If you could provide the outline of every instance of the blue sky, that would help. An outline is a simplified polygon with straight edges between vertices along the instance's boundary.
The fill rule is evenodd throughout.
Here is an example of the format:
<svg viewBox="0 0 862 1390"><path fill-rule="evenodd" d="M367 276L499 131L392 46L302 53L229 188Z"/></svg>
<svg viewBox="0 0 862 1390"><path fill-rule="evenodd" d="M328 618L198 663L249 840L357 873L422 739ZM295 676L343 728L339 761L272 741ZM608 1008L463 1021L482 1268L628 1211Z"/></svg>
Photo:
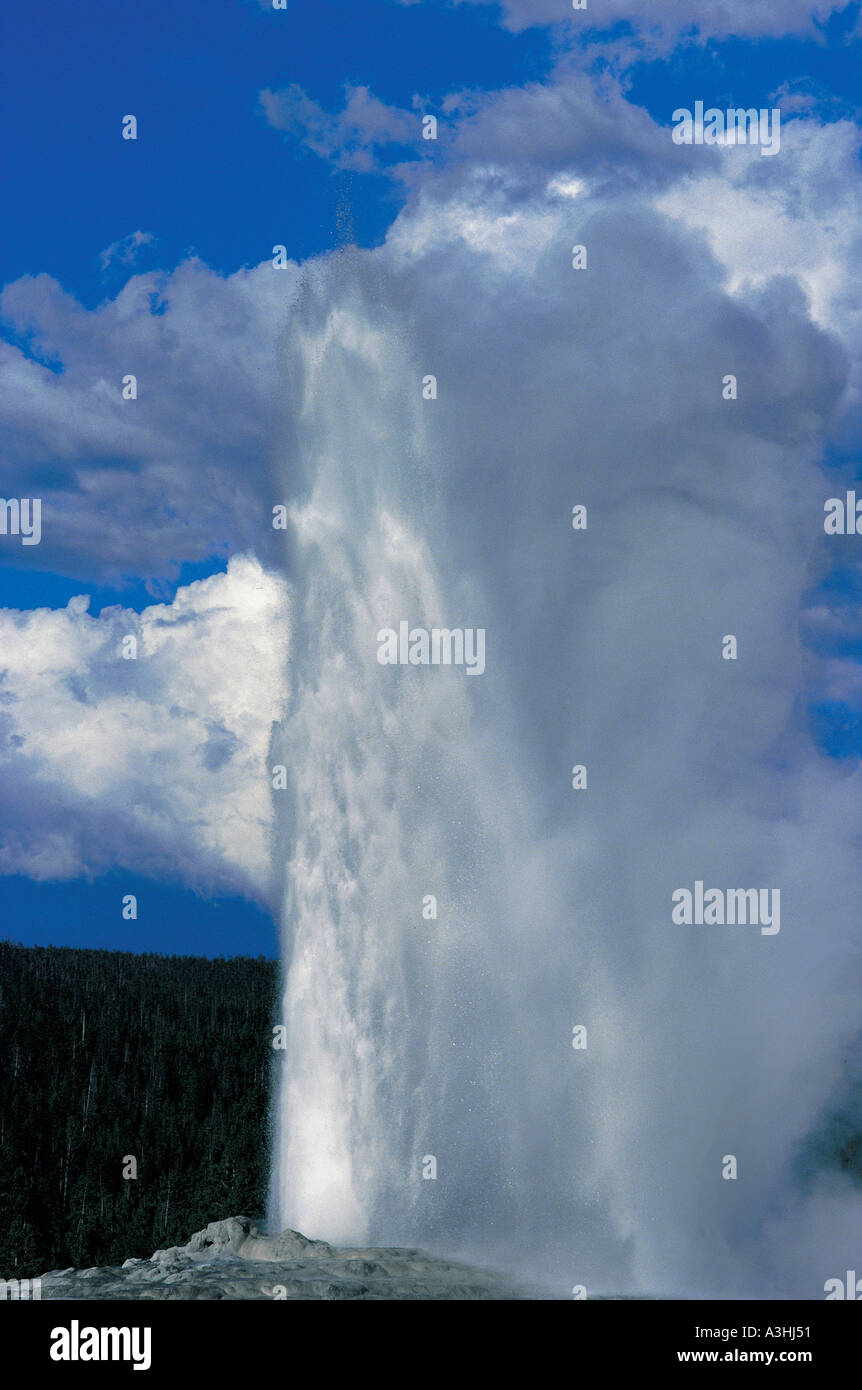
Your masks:
<svg viewBox="0 0 862 1390"><path fill-rule="evenodd" d="M416 90L437 97L459 85L494 88L541 77L548 67L549 41L544 29L516 36L501 30L490 12L433 6L404 9L381 0L346 3L321 0L276 12L243 0L118 6L110 0L86 5L59 3L47 16L23 4L6 13L4 46L9 56L1 96L4 124L16 137L3 143L2 176L6 190L18 189L14 215L6 220L0 253L0 281L48 271L88 307L117 290L129 268L101 270L98 253L140 227L155 236L135 268L172 267L191 252L224 274L264 258L278 240L298 259L337 245L339 201L348 200L356 238L364 246L378 243L398 206L387 178L333 172L325 163L267 126L258 111L258 89L299 82L327 106L340 105L344 81L370 85L383 100L406 105ZM216 904L178 885L149 882L139 896L147 905L136 922L123 922L116 908L129 877L39 884L16 874L4 882L4 932L22 942L202 953L244 953L278 955L275 927L262 909L237 897ZM83 588L78 578L5 564L0 571L0 602L12 608L61 607ZM87 584L93 614L115 602L140 610L153 601L144 581L117 588ZM177 582L184 583L223 568L222 557L183 566ZM121 116L137 113L141 134L137 144L117 139Z"/></svg>
<svg viewBox="0 0 862 1390"><path fill-rule="evenodd" d="M258 93L297 85L327 113L344 105L344 84L367 88L388 107L410 110L415 94L433 111L450 92L488 93L548 81L570 40L547 25L507 30L494 5L398 4L388 0L291 0L285 13L248 0L80 4L63 2L48 7L16 5L5 16L2 179L9 207L0 252L0 283L47 273L89 310L116 296L132 274L172 270L192 255L224 277L265 260L279 241L298 262L350 241L364 247L379 246L405 199L404 187L386 172L391 163L429 154L397 143L379 151L374 169L340 168L265 120ZM115 910L121 880L115 874L51 883L12 874L4 880L4 932L14 940L181 952L277 954L275 927L265 910L239 896L199 897L169 876L134 881L145 907L136 923L121 923ZM824 24L820 37L727 37L628 62L625 80L629 100L666 126L672 110L704 94L717 104L767 105L782 87L824 121L856 116L860 43L849 42L860 8L853 4ZM106 575L97 542L70 573L42 568L49 556L24 548L0 554L0 603L12 609L61 608L77 593L90 592L92 616L117 603L138 612L184 585L225 569L225 544L208 554L175 555L174 573L137 557L121 588ZM823 699L811 707L818 740L831 757L854 757L862 751L862 722L851 706ZM105 266L99 257L138 230L151 237L131 261L118 254ZM582 61L601 73L600 41L623 39L630 26L622 22L595 36L596 51ZM5 341L41 361L40 349L6 318ZM856 604L855 580L831 576L831 594ZM120 140L120 118L130 111L139 119L139 140ZM860 654L848 638L842 651Z"/></svg>
<svg viewBox="0 0 862 1390"><path fill-rule="evenodd" d="M0 273L3 281L46 270L89 306L117 288L124 267L106 276L99 268L98 253L140 227L156 237L138 264L169 268L192 252L223 273L262 260L277 239L298 259L337 245L338 200L349 199L359 245L376 245L397 211L398 198L385 177L334 173L325 163L267 126L259 110L257 91L297 83L329 111L341 105L343 84L368 85L383 102L406 108L415 92L427 97L431 108L447 93L467 89L492 91L547 77L556 48L545 26L512 33L499 26L494 8L429 3L403 6L388 0L292 0L286 12L268 10L254 0L194 0L123 7L101 0L83 8L73 3L52 4L50 22L30 6L13 6L4 20L7 61L2 94L4 128L16 131L3 150L4 186L21 191L4 232ZM661 122L694 91L710 91L718 104L763 103L783 82L813 84L818 93L854 110L858 91L858 48L842 41L857 20L858 6L852 5L825 26L825 41L730 39L677 49L666 59L646 61L630 70L631 98ZM137 112L142 136L136 144L117 139L120 116Z"/></svg>
<svg viewBox="0 0 862 1390"><path fill-rule="evenodd" d="M541 78L547 70L550 43L545 29L514 35L501 30L488 10L427 5L403 8L386 0L292 2L287 12L268 11L252 0L193 0L181 5L151 1L127 9L101 0L84 8L66 2L52 8L50 24L29 7L18 6L8 21L7 48L13 54L3 91L4 119L17 130L4 155L6 186L28 189L3 240L3 279L47 269L90 305L115 286L100 277L97 253L140 226L158 239L142 263L170 267L191 251L224 273L263 259L278 240L297 258L328 249L337 243L336 209L340 198L350 198L359 243L369 246L381 239L396 207L387 180L334 175L327 166L268 127L258 109L257 92L297 82L329 110L341 105L343 82L369 86L386 103L407 106L416 91L433 101L462 86L491 89ZM137 144L118 140L119 119L129 111L138 114L141 135Z"/></svg>

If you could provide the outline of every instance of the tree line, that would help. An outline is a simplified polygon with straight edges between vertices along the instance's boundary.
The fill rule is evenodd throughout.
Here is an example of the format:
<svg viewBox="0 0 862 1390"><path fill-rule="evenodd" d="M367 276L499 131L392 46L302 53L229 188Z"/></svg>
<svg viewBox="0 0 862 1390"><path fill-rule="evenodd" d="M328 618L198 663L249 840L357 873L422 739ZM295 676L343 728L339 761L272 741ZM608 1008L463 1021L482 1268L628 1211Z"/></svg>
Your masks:
<svg viewBox="0 0 862 1390"><path fill-rule="evenodd" d="M180 1243L210 1221L239 1213L261 1218L267 1197L273 1020L278 986L278 963L263 957L216 959L55 947L29 947L0 941L0 1278L31 1277L55 1268L118 1264L130 1256L149 1256L157 1248Z"/></svg>

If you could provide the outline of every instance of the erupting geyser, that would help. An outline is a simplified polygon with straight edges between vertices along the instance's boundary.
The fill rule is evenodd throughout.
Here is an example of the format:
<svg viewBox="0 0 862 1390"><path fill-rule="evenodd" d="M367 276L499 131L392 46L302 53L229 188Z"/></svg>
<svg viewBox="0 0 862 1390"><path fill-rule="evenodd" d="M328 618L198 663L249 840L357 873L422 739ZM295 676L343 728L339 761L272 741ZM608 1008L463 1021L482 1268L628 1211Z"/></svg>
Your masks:
<svg viewBox="0 0 862 1390"><path fill-rule="evenodd" d="M760 354L781 356L782 440L772 437L772 407L721 412L718 340L725 344L729 301L717 266L665 219L590 202L578 236L602 247L602 265L576 277L559 249L570 237L559 202L536 195L525 241L518 223L491 236L465 218L444 233L425 204L403 215L379 251L344 253L309 268L284 351L287 429L277 499L289 503L285 558L293 593L289 707L274 744L289 786L276 794L284 866L284 1055L273 1179L273 1223L338 1243L416 1243L603 1291L812 1297L851 1257L846 1216L860 1199L798 1165L799 1145L822 1118L860 1016L860 978L846 975L861 887L849 832L850 785L813 745L804 717L799 618L824 494L811 418L828 416L844 379L833 349L788 290L745 310L737 334L756 333ZM781 891L781 933L672 920L673 891L694 881ZM378 661L380 632L411 628L484 631L484 670L471 679L465 665ZM624 312L607 313L608 297L620 266L638 293ZM807 362L799 410L789 373ZM738 660L721 658L725 635L734 634ZM438 398L423 397L421 381L434 372ZM586 505L587 525L571 526L575 505ZM758 390L771 391L768 360Z"/></svg>

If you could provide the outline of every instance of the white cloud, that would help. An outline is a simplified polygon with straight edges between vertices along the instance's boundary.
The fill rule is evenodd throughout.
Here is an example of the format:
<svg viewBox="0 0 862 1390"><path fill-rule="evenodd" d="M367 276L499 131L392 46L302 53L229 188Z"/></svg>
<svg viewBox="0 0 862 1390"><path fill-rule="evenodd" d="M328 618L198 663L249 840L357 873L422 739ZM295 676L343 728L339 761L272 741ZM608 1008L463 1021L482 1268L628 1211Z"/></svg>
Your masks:
<svg viewBox="0 0 862 1390"><path fill-rule="evenodd" d="M849 351L851 375L843 406L845 417L858 423L862 412L862 272L860 268L860 222L862 218L862 189L857 172L862 131L847 119L824 125L817 120L798 118L783 123L781 169L769 172L758 167L756 149L739 147L720 152L720 164L691 174L659 195L656 205L682 225L705 232L712 253L725 268L731 293L740 297L766 285L779 272L792 277L807 296L814 321L836 334Z"/></svg>
<svg viewBox="0 0 862 1390"><path fill-rule="evenodd" d="M858 274L853 252L862 208L862 194L856 172L862 132L848 120L828 124L799 118L782 122L782 167L778 172L758 169L756 148L738 146L721 151L719 164L699 170L691 166L686 179L677 183L659 197L658 206L684 224L707 232L714 255L728 268L731 292L737 292L745 282L762 284L781 270L797 278L809 295L816 320L859 339L848 317L852 310L850 287Z"/></svg>
<svg viewBox="0 0 862 1390"><path fill-rule="evenodd" d="M280 422L273 377L279 339L289 319L298 268L276 269L266 259L259 267L223 277L192 260L170 274L134 275L114 298L88 311L48 275L27 276L5 287L0 298L1 319L29 345L29 355L18 345L0 341L0 424L3 434L0 480L4 495L43 497L43 533L37 561L45 568L114 583L128 575L157 579L176 577L181 562L250 548L264 558L272 537L270 473ZM122 399L123 378L130 373L137 377L138 400ZM59 374L43 363L61 364Z"/></svg>
<svg viewBox="0 0 862 1390"><path fill-rule="evenodd" d="M571 25L574 31L609 27L619 22L629 22L636 31L655 36L675 36L695 32L700 39L736 35L754 38L790 34L815 34L817 23L822 23L831 15L846 9L851 0L781 0L780 4L772 0L662 0L659 5L650 0L588 0L587 8L574 13L569 0L461 0L461 2L500 6L506 26L518 31L536 25Z"/></svg>
<svg viewBox="0 0 862 1390"><path fill-rule="evenodd" d="M379 151L393 146L422 146L420 114L387 105L374 96L367 86L346 84L344 110L334 114L326 111L295 83L282 90L262 90L259 97L262 110L271 126L299 140L315 153L340 168L366 172L375 171L379 166Z"/></svg>
<svg viewBox="0 0 862 1390"><path fill-rule="evenodd" d="M227 571L179 589L173 601L136 612L112 607L91 618L85 597L73 599L64 610L0 611L0 753L5 785L0 872L25 874L36 879L73 877L119 867L154 876L161 874L204 888L234 891L266 901L272 892L271 826L272 800L267 759L272 726L283 710L289 617L286 583L251 559L233 557ZM131 633L138 641L138 659L122 659L122 639Z"/></svg>
<svg viewBox="0 0 862 1390"><path fill-rule="evenodd" d="M107 270L111 265L117 264L129 266L134 263L143 247L154 244L155 238L153 234L138 230L116 241L100 253L99 258L100 264L103 270Z"/></svg>

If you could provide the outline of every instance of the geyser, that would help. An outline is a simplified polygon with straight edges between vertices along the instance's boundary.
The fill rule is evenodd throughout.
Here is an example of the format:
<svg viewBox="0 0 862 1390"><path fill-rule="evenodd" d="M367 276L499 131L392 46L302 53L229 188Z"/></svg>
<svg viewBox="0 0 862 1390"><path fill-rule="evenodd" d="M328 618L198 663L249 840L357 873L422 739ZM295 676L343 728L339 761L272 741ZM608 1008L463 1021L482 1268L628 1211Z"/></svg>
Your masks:
<svg viewBox="0 0 862 1390"><path fill-rule="evenodd" d="M288 425L277 483L290 515L285 557L294 595L290 706L275 743L290 786L276 795L284 866L285 1051L273 1177L273 1221L337 1243L416 1243L600 1291L822 1297L823 1279L853 1265L848 1219L810 1227L818 1202L858 1218L860 1198L815 1175L802 1187L796 1154L822 1113L860 1019L860 980L851 930L860 906L850 780L815 747L807 727L798 618L822 530L821 434L844 385L844 360L785 281L762 299L733 300L702 243L630 198L586 197L577 237L598 250L585 274L570 270L568 213L540 192L491 236L479 210L448 219L430 197L402 215L384 247L314 262L286 336L283 375ZM676 926L668 908L675 887L696 881L781 889L781 933ZM480 681L451 666L379 664L377 634L408 615L415 626L486 630L488 663ZM722 372L757 352L754 404L721 399ZM572 530L573 506L588 505L588 526ZM736 661L721 659L724 635L735 635ZM422 379L434 372L438 398L423 398ZM589 770L585 786L574 789L572 765Z"/></svg>

